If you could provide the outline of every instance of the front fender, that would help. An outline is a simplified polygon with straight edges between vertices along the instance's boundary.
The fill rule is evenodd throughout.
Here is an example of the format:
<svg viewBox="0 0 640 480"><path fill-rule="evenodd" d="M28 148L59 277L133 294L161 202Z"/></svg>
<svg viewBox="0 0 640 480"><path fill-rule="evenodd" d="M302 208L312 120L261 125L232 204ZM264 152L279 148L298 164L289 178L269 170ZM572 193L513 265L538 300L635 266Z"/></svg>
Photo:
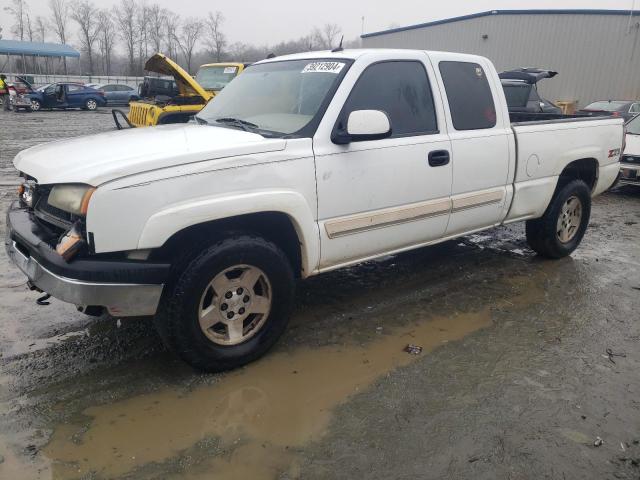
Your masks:
<svg viewBox="0 0 640 480"><path fill-rule="evenodd" d="M319 231L314 215L303 195L297 192L288 190L266 190L248 193L230 194L195 199L168 206L154 214L146 221L139 239L138 249L159 248L173 235L186 228L212 221L248 214L266 212L276 212L286 214L290 219L297 233L301 246L303 276L317 269L320 255ZM261 206L259 210L255 210L257 205Z"/></svg>

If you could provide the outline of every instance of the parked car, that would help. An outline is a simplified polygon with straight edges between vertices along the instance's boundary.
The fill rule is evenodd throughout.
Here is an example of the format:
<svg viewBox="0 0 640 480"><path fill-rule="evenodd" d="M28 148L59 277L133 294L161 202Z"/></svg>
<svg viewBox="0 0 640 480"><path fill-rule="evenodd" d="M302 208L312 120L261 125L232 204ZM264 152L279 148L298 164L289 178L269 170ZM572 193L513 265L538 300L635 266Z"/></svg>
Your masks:
<svg viewBox="0 0 640 480"><path fill-rule="evenodd" d="M499 75L506 97L509 112L549 113L554 114L561 114L562 110L552 102L541 97L537 88L538 82L543 79L554 78L558 73L554 71L531 68L521 68L503 72Z"/></svg>
<svg viewBox="0 0 640 480"><path fill-rule="evenodd" d="M619 180L619 184L630 184L640 186L640 115L637 115L625 125L626 135L626 143L621 161L621 167Z"/></svg>
<svg viewBox="0 0 640 480"><path fill-rule="evenodd" d="M627 121L640 113L640 101L616 100L607 100L605 101L597 101L590 104L579 111L581 112L591 114L610 115L616 117L620 117Z"/></svg>
<svg viewBox="0 0 640 480"><path fill-rule="evenodd" d="M106 101L102 92L78 83L64 82L49 84L43 91L37 90L27 95L31 103L31 110L38 111L42 109L58 109L79 108L89 110L95 110L106 105Z"/></svg>
<svg viewBox="0 0 640 480"><path fill-rule="evenodd" d="M208 64L201 67L195 79L169 58L161 54L156 54L145 63L145 71L163 75L165 78L146 77L140 92L142 100L131 102L127 119L130 125L137 127L142 127L173 123L184 123L188 121L206 105L222 88L243 71L245 65L241 63ZM198 77L206 83L206 87L199 83Z"/></svg>
<svg viewBox="0 0 640 480"><path fill-rule="evenodd" d="M406 50L374 49L304 53L262 61L249 67L198 114L194 123L113 132L59 141L19 152L13 163L24 179L19 196L8 211L8 255L29 279L30 285L94 315L106 311L117 317L153 315L162 339L195 368L214 371L240 366L262 356L284 332L293 301L295 281L378 257L440 242L503 224L526 221L526 237L531 248L546 258L563 258L577 249L589 224L592 197L608 189L618 176L624 124L620 118L592 117L511 123L498 74L489 59L474 55Z"/></svg>
<svg viewBox="0 0 640 480"><path fill-rule="evenodd" d="M17 80L20 81L23 87L22 89L22 93L16 95L13 106L15 111L32 111L32 107L31 100L29 94L33 93L34 89L30 82L23 77L17 77Z"/></svg>
<svg viewBox="0 0 640 480"><path fill-rule="evenodd" d="M127 105L132 101L140 100L137 90L125 84L96 84L93 88L104 93L104 97L108 105Z"/></svg>

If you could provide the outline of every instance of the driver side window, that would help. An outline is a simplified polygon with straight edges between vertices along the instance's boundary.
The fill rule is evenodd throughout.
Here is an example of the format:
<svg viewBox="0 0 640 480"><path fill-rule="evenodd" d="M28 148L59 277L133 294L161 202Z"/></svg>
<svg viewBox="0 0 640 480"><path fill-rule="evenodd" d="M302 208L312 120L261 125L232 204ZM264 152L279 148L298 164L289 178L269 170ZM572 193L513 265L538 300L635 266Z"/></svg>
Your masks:
<svg viewBox="0 0 640 480"><path fill-rule="evenodd" d="M390 119L392 130L392 137L402 137L437 133L437 122L432 92L425 67L419 61L386 61L371 65L363 72L354 87L345 105L341 118L341 122L345 122L351 112L359 110L379 110L385 112ZM337 127L342 128L342 124Z"/></svg>

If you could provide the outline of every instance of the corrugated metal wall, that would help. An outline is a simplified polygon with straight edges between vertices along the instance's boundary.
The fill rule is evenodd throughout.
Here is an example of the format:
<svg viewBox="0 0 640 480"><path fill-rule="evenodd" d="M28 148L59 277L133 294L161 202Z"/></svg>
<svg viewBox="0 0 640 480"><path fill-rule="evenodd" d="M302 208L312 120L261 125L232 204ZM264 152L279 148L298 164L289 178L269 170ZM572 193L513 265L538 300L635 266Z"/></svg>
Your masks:
<svg viewBox="0 0 640 480"><path fill-rule="evenodd" d="M499 71L517 67L537 67L546 68L560 72L556 78L543 81L539 87L541 94L550 100L577 100L581 106L598 99L640 99L640 29L638 25L639 17L634 17L629 31L629 17L624 15L572 14L557 15L551 14L499 14L363 38L363 47L410 48L470 53L486 56L493 61Z"/></svg>

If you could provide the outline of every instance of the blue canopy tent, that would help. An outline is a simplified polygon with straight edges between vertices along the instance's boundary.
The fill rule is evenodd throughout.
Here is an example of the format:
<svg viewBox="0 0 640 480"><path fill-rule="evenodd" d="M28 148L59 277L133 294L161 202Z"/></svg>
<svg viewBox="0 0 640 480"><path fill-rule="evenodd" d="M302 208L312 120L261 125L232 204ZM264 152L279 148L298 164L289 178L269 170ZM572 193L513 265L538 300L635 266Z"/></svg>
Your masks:
<svg viewBox="0 0 640 480"><path fill-rule="evenodd" d="M16 56L22 58L23 62L23 71L25 67L25 57L63 58L61 59L72 58L80 58L80 53L69 45L52 43L32 42L13 40L4 40L0 39L0 55L7 55L7 62L10 66L11 57ZM5 70L4 65L0 69Z"/></svg>

